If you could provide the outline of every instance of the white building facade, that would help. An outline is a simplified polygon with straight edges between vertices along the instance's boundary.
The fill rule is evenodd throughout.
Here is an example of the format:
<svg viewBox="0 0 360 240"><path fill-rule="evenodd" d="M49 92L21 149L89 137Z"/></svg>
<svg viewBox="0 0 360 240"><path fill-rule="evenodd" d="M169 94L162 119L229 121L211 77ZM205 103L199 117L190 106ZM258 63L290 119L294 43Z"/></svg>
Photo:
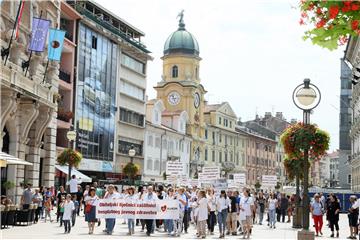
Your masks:
<svg viewBox="0 0 360 240"><path fill-rule="evenodd" d="M188 121L188 115L185 111L172 113L164 111L165 109L162 100L152 100L147 103L146 112L146 121L144 147L144 167L142 176L142 180L146 182L148 181L155 182L164 182L166 173L166 163L169 161L175 161L183 163L184 166L182 175L189 177L190 150L191 138L186 135L186 124Z"/></svg>

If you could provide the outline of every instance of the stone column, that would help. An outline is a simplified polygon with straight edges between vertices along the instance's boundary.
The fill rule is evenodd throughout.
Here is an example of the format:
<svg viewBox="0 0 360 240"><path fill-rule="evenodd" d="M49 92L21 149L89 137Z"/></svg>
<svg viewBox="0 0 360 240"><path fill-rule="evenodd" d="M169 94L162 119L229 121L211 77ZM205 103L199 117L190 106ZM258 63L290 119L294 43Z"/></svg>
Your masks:
<svg viewBox="0 0 360 240"><path fill-rule="evenodd" d="M44 148L46 152L45 155L42 176L43 174L43 185L47 187L54 186L55 171L56 155L56 124L55 127L53 126L48 127L45 132L44 141Z"/></svg>
<svg viewBox="0 0 360 240"><path fill-rule="evenodd" d="M26 171L25 175L27 180L31 183L32 183L34 188L39 186L39 179L40 159L40 145L38 144L32 143L29 148L29 152L26 156L26 161L33 163L33 165L31 166L26 166ZM32 139L36 138L35 137L35 129L31 129L29 133L29 137Z"/></svg>

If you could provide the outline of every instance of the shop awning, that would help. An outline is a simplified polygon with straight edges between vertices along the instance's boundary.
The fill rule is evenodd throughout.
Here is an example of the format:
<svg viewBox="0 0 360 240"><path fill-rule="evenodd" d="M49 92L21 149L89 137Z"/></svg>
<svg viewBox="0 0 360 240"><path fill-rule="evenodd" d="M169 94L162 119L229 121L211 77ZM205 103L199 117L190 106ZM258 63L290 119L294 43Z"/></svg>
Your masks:
<svg viewBox="0 0 360 240"><path fill-rule="evenodd" d="M33 164L24 160L20 159L16 157L3 152L0 152L0 165L1 167L5 167L7 165L28 165L32 166Z"/></svg>
<svg viewBox="0 0 360 240"><path fill-rule="evenodd" d="M92 182L92 178L91 178L80 172L74 168L72 168L71 173L71 175L75 175L77 177L75 178L81 179L82 182ZM69 168L68 166L55 165L55 168L62 172L66 174L68 174Z"/></svg>

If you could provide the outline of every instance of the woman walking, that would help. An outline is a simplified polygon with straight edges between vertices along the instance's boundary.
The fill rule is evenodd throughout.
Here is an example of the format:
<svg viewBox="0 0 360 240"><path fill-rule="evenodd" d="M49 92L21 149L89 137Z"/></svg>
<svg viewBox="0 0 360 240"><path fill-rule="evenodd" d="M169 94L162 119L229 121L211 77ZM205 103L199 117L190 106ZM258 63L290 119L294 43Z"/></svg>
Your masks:
<svg viewBox="0 0 360 240"><path fill-rule="evenodd" d="M340 205L336 196L334 195L330 195L330 202L328 208L327 208L330 227L332 233L330 236L330 237L334 237L334 225L335 227L337 232L336 237L339 237L339 224L338 226L339 219Z"/></svg>
<svg viewBox="0 0 360 240"><path fill-rule="evenodd" d="M221 190L220 196L216 199L216 206L218 213L218 219L219 231L220 235L219 238L224 238L225 236L226 223L228 208L230 204L230 201L226 194L225 190Z"/></svg>
<svg viewBox="0 0 360 240"><path fill-rule="evenodd" d="M171 236L173 234L174 226L174 220L172 219L164 219L164 222L165 230L168 234L168 236ZM165 199L170 200L174 200L174 190L173 188L169 188L168 190L167 197L166 195Z"/></svg>
<svg viewBox="0 0 360 240"><path fill-rule="evenodd" d="M96 191L94 187L90 187L88 195L87 195L84 200L85 202L85 221L89 222L88 223L89 230L89 234L93 234L95 225L96 222L97 224L96 213L96 206L98 202L98 198L96 195Z"/></svg>
<svg viewBox="0 0 360 240"><path fill-rule="evenodd" d="M320 197L317 193L316 195L315 193L314 200L311 204L310 210L313 218L316 232L316 236L322 235L323 235L322 231L323 221L323 207L321 202L320 201Z"/></svg>
<svg viewBox="0 0 360 240"><path fill-rule="evenodd" d="M209 212L208 219L208 223L207 221L208 226L208 230L210 235L213 235L214 233L214 229L216 221L216 217L215 213L216 209L216 199L214 194L214 190L211 188L212 189L208 189L208 196L207 194Z"/></svg>
<svg viewBox="0 0 360 240"><path fill-rule="evenodd" d="M137 199L137 195L135 195L135 189L132 187L130 187L127 189L128 195L127 194L125 198L127 201L127 202L134 203ZM135 224L135 220L134 218L130 219L131 218L127 219L128 223L128 234L126 235L132 235L136 232L134 232Z"/></svg>
<svg viewBox="0 0 360 240"><path fill-rule="evenodd" d="M357 202L357 198L355 195L351 195L349 199L351 206L348 211L349 226L350 230L350 237L349 235L348 239L356 239L358 223L359 209L357 208L355 208L355 203Z"/></svg>
<svg viewBox="0 0 360 240"><path fill-rule="evenodd" d="M270 228L274 228L275 229L276 218L275 213L276 215L276 210L278 207L278 201L274 194L275 193L270 193L270 196L268 200L268 204L269 220L269 224Z"/></svg>
<svg viewBox="0 0 360 240"><path fill-rule="evenodd" d="M62 215L62 220L64 224L65 232L63 233L70 233L71 229L71 226L70 221L72 218L73 211L75 210L74 202L73 202L71 198L72 198L70 194L69 193L66 197L66 199L63 206L64 208L63 217Z"/></svg>
<svg viewBox="0 0 360 240"><path fill-rule="evenodd" d="M208 217L208 201L206 197L206 192L203 190L202 189L199 193L198 198L198 223L197 227L198 233L198 237L203 238L203 239L206 238L206 224Z"/></svg>
<svg viewBox="0 0 360 240"><path fill-rule="evenodd" d="M254 207L254 203L253 199L250 195L250 191L249 189L245 189L243 193L245 195L241 198L240 203L240 217L241 223L243 227L243 238L250 238L250 236L253 220L253 215L252 217Z"/></svg>

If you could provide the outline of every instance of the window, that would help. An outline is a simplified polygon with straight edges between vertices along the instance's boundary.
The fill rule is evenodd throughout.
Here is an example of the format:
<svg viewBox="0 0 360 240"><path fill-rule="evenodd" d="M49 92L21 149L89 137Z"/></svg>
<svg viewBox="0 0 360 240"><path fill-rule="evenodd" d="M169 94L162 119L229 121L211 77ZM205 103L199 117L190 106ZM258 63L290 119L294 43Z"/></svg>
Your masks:
<svg viewBox="0 0 360 240"><path fill-rule="evenodd" d="M232 128L232 121L230 121L230 128Z"/></svg>
<svg viewBox="0 0 360 240"><path fill-rule="evenodd" d="M147 170L153 170L153 162L151 158L148 158L147 163Z"/></svg>
<svg viewBox="0 0 360 240"><path fill-rule="evenodd" d="M222 162L222 152L220 150L219 155L219 162Z"/></svg>
<svg viewBox="0 0 360 240"><path fill-rule="evenodd" d="M122 54L122 64L127 67L139 73L144 74L145 74L145 64L125 54Z"/></svg>
<svg viewBox="0 0 360 240"><path fill-rule="evenodd" d="M205 129L205 139L208 139L208 131L209 130Z"/></svg>
<svg viewBox="0 0 360 240"><path fill-rule="evenodd" d="M209 160L208 159L208 149L205 149L205 155L204 153L205 157L205 161Z"/></svg>
<svg viewBox="0 0 360 240"><path fill-rule="evenodd" d="M147 145L152 147L153 145L153 136L149 135L148 138L148 144Z"/></svg>
<svg viewBox="0 0 360 240"><path fill-rule="evenodd" d="M178 67L177 66L173 66L172 69L172 76L173 78L177 78L178 76Z"/></svg>
<svg viewBox="0 0 360 240"><path fill-rule="evenodd" d="M233 155L234 154L230 153L230 161L233 162Z"/></svg>
<svg viewBox="0 0 360 240"><path fill-rule="evenodd" d="M154 165L154 170L159 170L160 168L160 163L159 159L156 159Z"/></svg>
<svg viewBox="0 0 360 240"><path fill-rule="evenodd" d="M219 141L221 144L222 140L222 136L223 135L219 134Z"/></svg>
<svg viewBox="0 0 360 240"><path fill-rule="evenodd" d="M224 119L224 126L227 127L228 125L228 119Z"/></svg>
<svg viewBox="0 0 360 240"><path fill-rule="evenodd" d="M120 121L136 125L142 127L144 126L144 115L137 113L134 112L123 108L120 108Z"/></svg>
<svg viewBox="0 0 360 240"><path fill-rule="evenodd" d="M239 153L237 153L236 156L236 164L239 165Z"/></svg>
<svg viewBox="0 0 360 240"><path fill-rule="evenodd" d="M215 151L213 149L212 154L212 161L215 162Z"/></svg>
<svg viewBox="0 0 360 240"><path fill-rule="evenodd" d="M92 36L92 47L93 49L97 49L97 37L96 36Z"/></svg>
<svg viewBox="0 0 360 240"><path fill-rule="evenodd" d="M142 148L143 150L142 144L141 144L130 142L123 140L119 140L118 143L118 152L123 154L128 155L129 149L130 151L131 146L134 146L134 148L136 152L136 156L142 156Z"/></svg>
<svg viewBox="0 0 360 240"><path fill-rule="evenodd" d="M212 136L213 144L215 144L215 132L212 132Z"/></svg>
<svg viewBox="0 0 360 240"><path fill-rule="evenodd" d="M163 139L162 146L164 149L167 149L167 140L165 139Z"/></svg>
<svg viewBox="0 0 360 240"><path fill-rule="evenodd" d="M221 117L219 117L218 122L220 125L221 123Z"/></svg>
<svg viewBox="0 0 360 240"><path fill-rule="evenodd" d="M229 136L225 135L225 145L229 144L228 143L228 137Z"/></svg>
<svg viewBox="0 0 360 240"><path fill-rule="evenodd" d="M160 148L160 137L156 137L155 140L155 146L156 148Z"/></svg>
<svg viewBox="0 0 360 240"><path fill-rule="evenodd" d="M121 78L120 85L120 92L124 94L128 95L142 101L146 100L145 99L145 91L144 89L134 85L122 79Z"/></svg>
<svg viewBox="0 0 360 240"><path fill-rule="evenodd" d="M226 163L228 160L228 153L226 151L225 154L224 159Z"/></svg>
<svg viewBox="0 0 360 240"><path fill-rule="evenodd" d="M351 184L351 179L352 181L350 173L348 176L348 184Z"/></svg>

